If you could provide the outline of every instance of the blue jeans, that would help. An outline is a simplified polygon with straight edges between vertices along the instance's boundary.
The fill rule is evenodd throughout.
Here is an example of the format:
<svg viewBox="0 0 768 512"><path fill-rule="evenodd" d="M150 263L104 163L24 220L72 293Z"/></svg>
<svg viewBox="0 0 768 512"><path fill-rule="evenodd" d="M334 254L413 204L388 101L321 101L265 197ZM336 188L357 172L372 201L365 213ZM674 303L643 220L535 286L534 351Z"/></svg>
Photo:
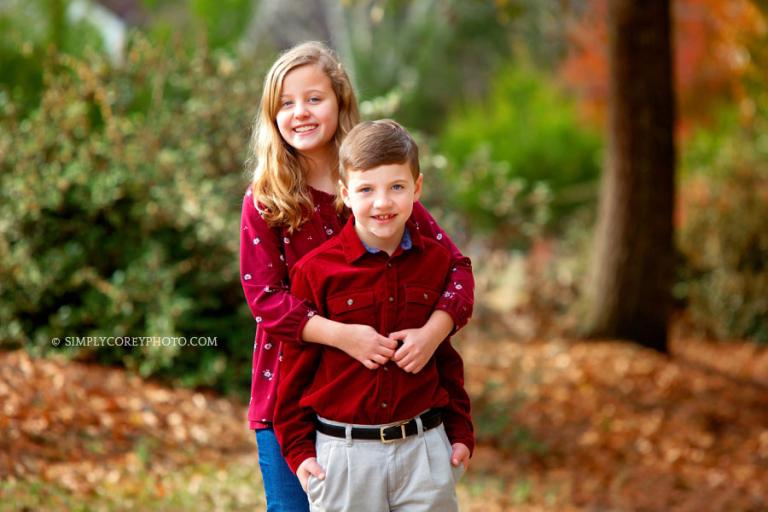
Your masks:
<svg viewBox="0 0 768 512"><path fill-rule="evenodd" d="M290 469L282 455L273 428L255 430L258 451L259 463L265 490L267 505L267 512L309 512L308 498L301 486L297 477Z"/></svg>

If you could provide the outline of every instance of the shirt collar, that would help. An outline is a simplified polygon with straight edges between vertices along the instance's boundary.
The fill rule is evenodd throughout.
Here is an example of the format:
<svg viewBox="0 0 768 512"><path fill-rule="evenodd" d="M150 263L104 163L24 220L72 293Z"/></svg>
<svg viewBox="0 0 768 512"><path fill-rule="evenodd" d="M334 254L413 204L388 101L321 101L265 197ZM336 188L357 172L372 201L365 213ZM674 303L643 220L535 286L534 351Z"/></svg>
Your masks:
<svg viewBox="0 0 768 512"><path fill-rule="evenodd" d="M402 238L400 243L400 247L405 251L411 249L413 244L408 227L406 226L404 230ZM371 246L368 246L365 242L361 240L361 242L368 253L375 254L381 252L381 249L376 248Z"/></svg>
<svg viewBox="0 0 768 512"><path fill-rule="evenodd" d="M376 254L382 252L381 250L367 246L361 241L355 230L354 223L354 215L350 217L340 234L341 239L345 256L348 262L351 263L367 254ZM392 256L413 248L423 248L423 242L417 227L412 217L406 222L404 233L399 247Z"/></svg>

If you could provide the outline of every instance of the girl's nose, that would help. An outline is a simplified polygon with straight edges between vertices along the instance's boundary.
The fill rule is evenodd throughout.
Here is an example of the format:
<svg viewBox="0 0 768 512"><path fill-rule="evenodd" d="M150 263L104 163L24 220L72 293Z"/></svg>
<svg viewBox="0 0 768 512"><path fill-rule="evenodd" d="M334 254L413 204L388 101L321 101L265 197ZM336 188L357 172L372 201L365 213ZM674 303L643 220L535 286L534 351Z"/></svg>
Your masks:
<svg viewBox="0 0 768 512"><path fill-rule="evenodd" d="M294 116L297 117L303 117L307 115L308 114L308 110L305 105L304 102L297 102L295 105L294 112Z"/></svg>

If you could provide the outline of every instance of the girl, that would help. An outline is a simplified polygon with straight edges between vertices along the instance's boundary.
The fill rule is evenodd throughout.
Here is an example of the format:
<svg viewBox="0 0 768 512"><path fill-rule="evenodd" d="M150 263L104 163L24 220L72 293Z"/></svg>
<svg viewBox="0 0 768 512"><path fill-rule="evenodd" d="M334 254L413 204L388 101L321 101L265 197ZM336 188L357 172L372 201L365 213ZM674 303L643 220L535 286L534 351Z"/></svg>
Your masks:
<svg viewBox="0 0 768 512"><path fill-rule="evenodd" d="M357 102L348 76L333 52L322 43L308 42L294 47L279 57L266 76L260 106L253 130L248 165L253 168L253 182L245 195L242 208L240 248L241 283L256 324L249 417L250 428L255 430L268 511L308 511L308 500L298 480L282 457L271 424L273 416L283 343L313 342L328 345L344 351L371 370L392 359L406 371L416 373L424 366L442 340L467 322L472 313L474 282L469 259L464 257L421 205L415 204L412 215L422 235L435 238L451 250L453 257L452 276L427 323L419 329L410 329L381 336L370 326L341 324L316 315L305 303L290 295L289 270L305 254L339 232L348 214L335 196L338 177L338 148L345 135L359 120Z"/></svg>

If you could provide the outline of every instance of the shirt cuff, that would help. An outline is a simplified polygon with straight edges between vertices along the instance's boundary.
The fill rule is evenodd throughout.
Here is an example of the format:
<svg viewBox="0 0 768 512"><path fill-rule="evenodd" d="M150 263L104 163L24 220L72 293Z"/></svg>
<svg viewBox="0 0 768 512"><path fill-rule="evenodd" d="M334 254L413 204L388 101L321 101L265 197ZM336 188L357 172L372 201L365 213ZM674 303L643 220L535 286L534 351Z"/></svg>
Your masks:
<svg viewBox="0 0 768 512"><path fill-rule="evenodd" d="M435 308L446 312L452 319L454 326L449 336L455 335L454 334L466 325L471 317L472 311L472 307L462 303L462 301L457 299L455 295L449 298L442 297L435 307Z"/></svg>
<svg viewBox="0 0 768 512"><path fill-rule="evenodd" d="M313 443L309 443L308 445L299 447L286 456L286 460L290 468L293 472L295 474L302 463L307 459L312 457L316 457L316 451Z"/></svg>
<svg viewBox="0 0 768 512"><path fill-rule="evenodd" d="M304 342L302 334L305 327L307 323L311 318L317 314L314 309L309 309L299 322L297 328L295 335L295 339L302 343Z"/></svg>
<svg viewBox="0 0 768 512"><path fill-rule="evenodd" d="M468 437L457 437L449 440L452 446L455 443L462 443L467 446L470 452L470 457L473 455L475 446L475 441L473 436Z"/></svg>

